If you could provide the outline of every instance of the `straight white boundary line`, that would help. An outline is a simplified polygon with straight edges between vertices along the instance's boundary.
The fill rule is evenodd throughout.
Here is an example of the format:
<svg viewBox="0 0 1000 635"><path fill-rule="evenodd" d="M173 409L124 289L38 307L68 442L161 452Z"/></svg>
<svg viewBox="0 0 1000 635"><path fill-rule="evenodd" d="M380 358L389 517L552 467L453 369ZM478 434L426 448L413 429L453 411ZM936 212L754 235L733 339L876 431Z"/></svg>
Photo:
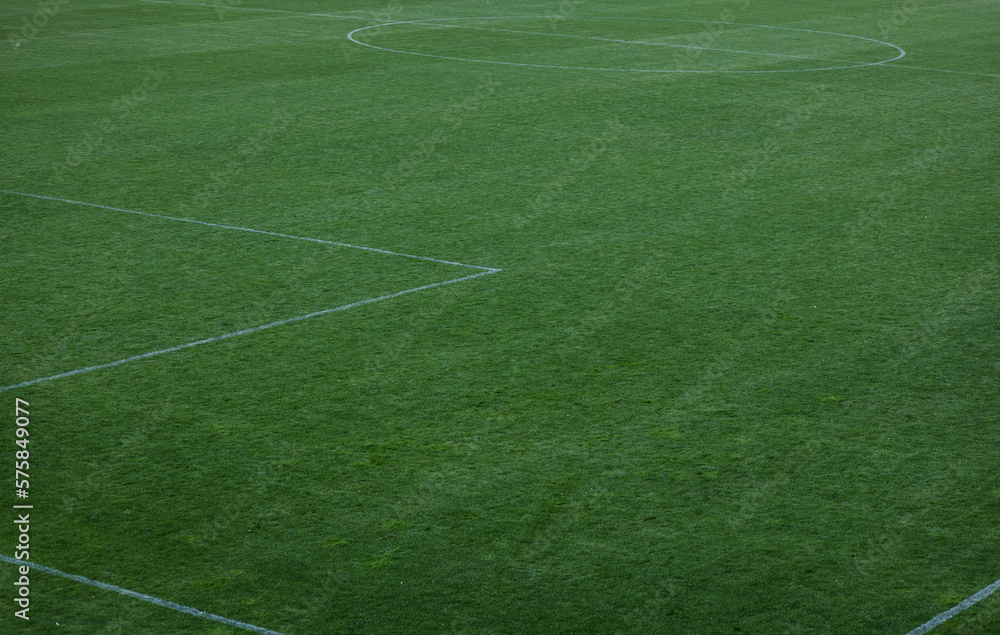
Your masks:
<svg viewBox="0 0 1000 635"><path fill-rule="evenodd" d="M130 357L107 363L79 369L0 388L1 392L94 371L177 351L234 337L249 334L331 313L345 310L433 288L461 282L498 272L500 269L491 269L459 278L430 284L393 293L303 315L285 319L254 327L233 332L139 355Z"/></svg>
<svg viewBox="0 0 1000 635"><path fill-rule="evenodd" d="M117 593L190 615L218 622L234 627L266 635L283 635L278 632L203 611L109 584L65 572L33 562L19 560L0 553L0 560L11 564L30 567L51 574L105 590Z"/></svg>
<svg viewBox="0 0 1000 635"><path fill-rule="evenodd" d="M487 267L409 254L339 242L242 227L225 225L185 218L138 211L61 198L1 189L1 193L91 207L168 220L191 223L211 227L259 234L318 243L328 245L361 250L388 255L403 257L451 265L478 269L492 273L500 270Z"/></svg>
<svg viewBox="0 0 1000 635"><path fill-rule="evenodd" d="M1000 588L1000 580L999 580L981 590L954 607L937 615L929 621L907 633L907 635L921 635L925 633L989 596Z"/></svg>
<svg viewBox="0 0 1000 635"><path fill-rule="evenodd" d="M405 295L416 292L469 280L502 271L500 269L468 264L337 242L253 229L212 223L196 220L149 213L60 198L0 189L2 193L64 203L80 205L156 218L190 223L217 228L267 235L365 251L475 269L480 272L453 279L421 286L354 302L229 333L92 366L27 381L12 385L0 387L0 393L14 389L112 367L242 335L250 334L276 327Z"/></svg>
<svg viewBox="0 0 1000 635"><path fill-rule="evenodd" d="M887 63L882 66L909 69L923 70L926 71L979 76L998 78L1000 78L1000 74L978 73L979 72L960 71L922 67L890 63Z"/></svg>

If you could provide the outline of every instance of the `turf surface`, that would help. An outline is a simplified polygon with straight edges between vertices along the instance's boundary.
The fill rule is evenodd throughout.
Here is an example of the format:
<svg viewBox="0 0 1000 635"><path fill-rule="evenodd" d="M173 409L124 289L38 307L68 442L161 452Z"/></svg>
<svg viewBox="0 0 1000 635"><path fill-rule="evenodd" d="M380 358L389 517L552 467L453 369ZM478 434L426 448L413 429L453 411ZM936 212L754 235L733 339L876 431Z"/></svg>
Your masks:
<svg viewBox="0 0 1000 635"><path fill-rule="evenodd" d="M771 2L326 2L319 0L246 0L213 7L124 0L7 1L0 10L0 298L0 386L9 386L481 272L477 269L93 207L69 201L381 249L502 271L175 352L2 392L4 453L15 459L15 397L30 402L31 561L279 633L406 632L906 633L1000 578L998 457L1000 412L1000 233L998 225L1000 14L994 1L841 2L828 6ZM3 632L231 633L237 628L35 570L31 575L31 623L16 618L13 599L0 603ZM990 596L935 629L939 633L1000 632L1000 596ZM18 529L5 520L0 553L12 557ZM14 589L16 566L0 562L0 587Z"/></svg>

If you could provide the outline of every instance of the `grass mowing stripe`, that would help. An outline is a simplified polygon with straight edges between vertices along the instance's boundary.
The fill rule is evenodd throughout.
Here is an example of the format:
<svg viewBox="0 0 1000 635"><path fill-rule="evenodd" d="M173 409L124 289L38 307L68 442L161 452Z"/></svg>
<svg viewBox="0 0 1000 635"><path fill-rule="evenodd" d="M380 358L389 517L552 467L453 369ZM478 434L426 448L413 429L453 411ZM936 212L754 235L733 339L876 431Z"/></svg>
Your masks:
<svg viewBox="0 0 1000 635"><path fill-rule="evenodd" d="M166 0L139 0L143 2L162 4L182 5L186 6L222 9L230 9L250 11L274 13L298 15L318 17L323 17L349 19L356 19L368 21L380 21L376 19L357 16L350 16L330 14L300 12L292 11L269 9L234 6L230 5L213 5L182 2L174 2Z"/></svg>
<svg viewBox="0 0 1000 635"><path fill-rule="evenodd" d="M177 351L242 335L249 334L327 314L381 301L424 290L465 281L500 271L499 269L492 269L451 280L434 283L340 306L282 320L214 337L208 338L107 363L79 369L0 388L1 392L116 366L131 362Z"/></svg>
<svg viewBox="0 0 1000 635"><path fill-rule="evenodd" d="M105 590L111 591L173 610L265 635L282 635L281 633L257 626L210 613L116 586L65 572L39 564L14 558L0 554L0 560L16 565L25 566Z"/></svg>
<svg viewBox="0 0 1000 635"><path fill-rule="evenodd" d="M906 634L908 635L921 635L925 633L989 596L1000 588L1000 580L996 581L954 607L946 611L939 614L929 621Z"/></svg>
<svg viewBox="0 0 1000 635"><path fill-rule="evenodd" d="M67 199L0 189L0 193L3 193L53 201L87 206L102 209L202 225L217 228L234 230L305 241L360 250L457 266L479 269L487 273L496 273L498 269L433 258L350 244L334 241L292 235L249 228L225 225L191 219L138 211Z"/></svg>

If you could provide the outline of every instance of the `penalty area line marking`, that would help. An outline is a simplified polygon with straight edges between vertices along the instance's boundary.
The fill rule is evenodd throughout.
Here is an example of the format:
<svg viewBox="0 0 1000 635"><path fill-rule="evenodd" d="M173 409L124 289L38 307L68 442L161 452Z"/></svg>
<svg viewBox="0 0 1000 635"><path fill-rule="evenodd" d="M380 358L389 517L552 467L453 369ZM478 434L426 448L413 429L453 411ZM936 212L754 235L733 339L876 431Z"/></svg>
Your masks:
<svg viewBox="0 0 1000 635"><path fill-rule="evenodd" d="M984 599L999 589L1000 589L1000 580L997 581L981 590L954 607L939 614L924 624L907 633L907 635L921 635L925 633Z"/></svg>
<svg viewBox="0 0 1000 635"><path fill-rule="evenodd" d="M477 273L362 300L310 313L224 334L113 361L40 378L12 385L0 387L1 392L116 366L242 335L250 334L276 327L405 295L416 292L469 280L502 271L501 269L469 264L338 242L254 229L213 223L197 220L144 212L54 197L0 189L1 193L90 207L156 218L190 223L205 226L304 241L345 248L357 249L386 255L403 257L479 270Z"/></svg>
<svg viewBox="0 0 1000 635"><path fill-rule="evenodd" d="M54 575L65 578L104 590L113 592L197 617L214 621L230 626L265 635L283 635L278 632L203 611L113 585L94 580L81 576L68 573L36 563L17 559L0 554L0 560L14 565L27 566Z"/></svg>
<svg viewBox="0 0 1000 635"><path fill-rule="evenodd" d="M246 232L277 237L304 241L383 254L427 261L438 263L477 269L492 273L500 270L492 268L404 253L370 247L362 246L339 242L242 227L219 224L198 220L139 211L49 196L0 189L0 193L78 205L162 219L196 224L215 228Z"/></svg>
<svg viewBox="0 0 1000 635"><path fill-rule="evenodd" d="M315 317L374 303L429 289L462 282L501 271L500 269L491 269L459 278L435 283L363 300L270 323L176 346L126 358L111 362L79 369L0 388L1 392L94 371L121 365L131 362L153 357L223 340L309 319Z"/></svg>

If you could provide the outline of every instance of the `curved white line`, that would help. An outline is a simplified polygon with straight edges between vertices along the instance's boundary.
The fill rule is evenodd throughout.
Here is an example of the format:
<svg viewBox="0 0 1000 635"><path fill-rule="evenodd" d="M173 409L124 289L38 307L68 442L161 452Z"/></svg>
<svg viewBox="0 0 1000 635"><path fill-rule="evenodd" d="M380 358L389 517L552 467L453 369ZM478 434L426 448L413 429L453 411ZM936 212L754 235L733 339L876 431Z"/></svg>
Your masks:
<svg viewBox="0 0 1000 635"><path fill-rule="evenodd" d="M415 52L376 46L356 39L355 34L365 30L388 26L414 24L422 24L452 28L460 28L563 37L569 37L630 44L664 46L735 53L840 62L847 61L771 53L710 48L685 45L632 41L598 37L477 27L441 23L463 20L509 20L544 19L540 16L492 16L480 17L411 20L370 25L356 29L347 34L348 39L357 44L378 50L447 60L529 67L582 70L656 73L771 73L824 71L880 65L901 59L907 54L902 48L890 43L861 36L798 28L717 21L677 19L596 17L581 17L572 19L644 20L719 24L796 31L859 39L891 47L900 52L896 57L871 63L853 63L843 66L803 69L765 70L681 70L586 67L481 60Z"/></svg>
<svg viewBox="0 0 1000 635"><path fill-rule="evenodd" d="M827 61L852 64L857 63L847 60L842 60L786 54L737 50L656 42L637 41L578 35L493 28L446 24L431 24L431 26L510 33L585 39L617 43L658 46L744 54ZM392 24L369 25L363 28L375 28L381 26L388 26Z"/></svg>

